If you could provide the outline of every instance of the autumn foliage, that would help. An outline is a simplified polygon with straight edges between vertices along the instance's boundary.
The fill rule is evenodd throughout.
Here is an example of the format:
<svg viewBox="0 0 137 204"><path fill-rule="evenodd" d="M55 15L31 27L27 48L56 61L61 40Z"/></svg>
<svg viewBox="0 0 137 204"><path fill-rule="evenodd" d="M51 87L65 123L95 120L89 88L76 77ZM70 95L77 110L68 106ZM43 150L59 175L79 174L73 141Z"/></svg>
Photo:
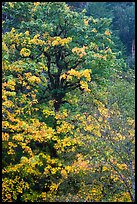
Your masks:
<svg viewBox="0 0 137 204"><path fill-rule="evenodd" d="M113 50L114 45L111 36L111 32L109 29L110 19L94 19L85 15L84 11L80 14L70 10L66 3L44 2L7 2L3 6L4 11L13 11L12 21L13 25L9 32L3 32L2 43L2 130L2 162L3 166L2 173L3 177L2 190L2 198L3 202L46 202L71 201L75 202L82 201L134 201L134 118L130 115L126 115L124 124L120 106L117 102L113 103L112 91L108 89L110 76L113 80L119 80L120 66L124 61L117 59L117 54ZM27 22L22 12L19 21L15 22L15 17L20 8L27 12ZM7 26L6 20L2 27Z"/></svg>

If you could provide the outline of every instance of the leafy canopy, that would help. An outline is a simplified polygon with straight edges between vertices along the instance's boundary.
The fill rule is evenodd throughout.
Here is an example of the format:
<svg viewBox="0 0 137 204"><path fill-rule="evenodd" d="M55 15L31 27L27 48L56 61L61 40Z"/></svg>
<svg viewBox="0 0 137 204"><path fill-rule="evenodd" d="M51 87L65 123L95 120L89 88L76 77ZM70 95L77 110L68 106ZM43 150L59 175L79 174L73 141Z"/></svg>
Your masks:
<svg viewBox="0 0 137 204"><path fill-rule="evenodd" d="M100 162L100 157L94 161L97 165L94 166L94 162L90 162L90 153L94 159L98 155L98 148L104 148L107 152L101 155L108 161L107 159L112 151L112 145L107 145L101 140L103 133L103 128L111 128L114 137L113 127L107 124L108 111L104 104L94 99L94 103L97 110L88 115L83 110L87 110L85 103L81 104L88 96L91 102L94 96L92 89L108 83L110 70L115 73L114 68L120 65L113 50L113 43L111 39L111 33L109 29L110 19L96 19L86 16L84 11L80 14L70 10L68 6L64 3L42 2L6 2L2 4L5 15L8 10L10 15L6 17L10 19L3 22L3 27L4 31L2 41L3 50L2 89L2 98L3 102L2 111L3 120L2 127L3 153L3 202L30 202L57 201L64 200L63 195L72 197L84 200L98 200L103 199L105 194L101 183L95 181L87 185L86 180L92 172L95 177L99 165L102 172L107 170L111 171L111 165L107 166ZM119 180L113 168L114 179L119 183ZM111 174L107 180L107 174L105 174L104 184L110 180ZM123 189L122 194L126 191L121 179L120 183ZM130 200L128 192L125 199ZM83 193L88 188L86 197ZM125 138L121 134L116 137ZM126 166L119 167L126 170ZM7 25L10 29L7 33ZM93 195L97 191L97 197ZM98 113L100 117L95 117ZM105 95L101 89L101 93Z"/></svg>

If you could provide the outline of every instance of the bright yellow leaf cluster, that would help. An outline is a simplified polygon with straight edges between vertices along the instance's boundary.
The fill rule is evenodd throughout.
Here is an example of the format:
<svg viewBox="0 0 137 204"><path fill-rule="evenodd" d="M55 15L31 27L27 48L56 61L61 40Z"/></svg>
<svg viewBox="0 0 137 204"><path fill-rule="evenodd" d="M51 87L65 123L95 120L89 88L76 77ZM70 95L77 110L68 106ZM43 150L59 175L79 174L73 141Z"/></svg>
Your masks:
<svg viewBox="0 0 137 204"><path fill-rule="evenodd" d="M111 48L109 48L105 50L105 53L112 53L112 52Z"/></svg>
<svg viewBox="0 0 137 204"><path fill-rule="evenodd" d="M65 119L68 116L68 113L67 110L65 109L62 112L58 112L56 113L55 117L58 121L60 123L60 120ZM59 120L59 119L61 119Z"/></svg>
<svg viewBox="0 0 137 204"><path fill-rule="evenodd" d="M11 32L13 33L16 32L15 28L12 28Z"/></svg>
<svg viewBox="0 0 137 204"><path fill-rule="evenodd" d="M54 37L54 39L52 43L52 46L56 46L59 45L63 46L71 42L73 40L71 39L73 38L69 37L63 39L60 37Z"/></svg>
<svg viewBox="0 0 137 204"><path fill-rule="evenodd" d="M3 133L2 131L2 141L8 141L9 139L9 134L7 133Z"/></svg>
<svg viewBox="0 0 137 204"><path fill-rule="evenodd" d="M14 89L15 91L15 87L16 83L14 80L10 79L9 81L8 79L7 86L8 88L13 91Z"/></svg>
<svg viewBox="0 0 137 204"><path fill-rule="evenodd" d="M79 58L81 58L86 55L88 54L85 52L86 46L81 47L83 48L74 47L72 50L73 53L75 53L81 57Z"/></svg>
<svg viewBox="0 0 137 204"><path fill-rule="evenodd" d="M88 20L84 19L84 23L87 27L88 26L89 20L88 18Z"/></svg>
<svg viewBox="0 0 137 204"><path fill-rule="evenodd" d="M116 141L120 141L125 139L125 136L118 132L119 133L115 133L114 141L115 140Z"/></svg>
<svg viewBox="0 0 137 204"><path fill-rule="evenodd" d="M38 6L40 3L41 2L34 2L34 6Z"/></svg>
<svg viewBox="0 0 137 204"><path fill-rule="evenodd" d="M69 123L68 123L64 121L61 122L63 123L59 126L57 126L57 133L69 133L67 132L72 133L72 131L74 128L74 126Z"/></svg>
<svg viewBox="0 0 137 204"><path fill-rule="evenodd" d="M45 71L48 71L48 67L44 65L45 64L41 62L37 63L39 64L41 68Z"/></svg>
<svg viewBox="0 0 137 204"><path fill-rule="evenodd" d="M14 8L14 4L17 2L8 2L9 6L12 8Z"/></svg>
<svg viewBox="0 0 137 204"><path fill-rule="evenodd" d="M2 42L2 50L8 52L8 48L5 42Z"/></svg>
<svg viewBox="0 0 137 204"><path fill-rule="evenodd" d="M52 183L50 187L50 191L52 192L57 190L59 185L53 182Z"/></svg>
<svg viewBox="0 0 137 204"><path fill-rule="evenodd" d="M81 76L79 71L74 70L76 69L72 69L67 72L69 75L75 76L79 79L80 79L80 75Z"/></svg>
<svg viewBox="0 0 137 204"><path fill-rule="evenodd" d="M87 69L83 70L81 73L81 77L84 76L87 80L88 82L91 81L91 75L90 77L91 70Z"/></svg>
<svg viewBox="0 0 137 204"><path fill-rule="evenodd" d="M110 170L107 166L103 166L102 171L105 171Z"/></svg>
<svg viewBox="0 0 137 204"><path fill-rule="evenodd" d="M90 88L89 90L88 85L86 81L80 81L80 84L81 88L88 92L90 92Z"/></svg>
<svg viewBox="0 0 137 204"><path fill-rule="evenodd" d="M44 108L43 113L45 116L46 117L47 117L51 115L55 116L55 112L47 109L45 109Z"/></svg>
<svg viewBox="0 0 137 204"><path fill-rule="evenodd" d="M23 48L22 48L20 52L20 55L23 56L27 57L30 56L31 52L29 49Z"/></svg>
<svg viewBox="0 0 137 204"><path fill-rule="evenodd" d="M34 82L39 83L41 82L40 78L35 76L30 76L32 77L28 78L28 81L31 83L36 83Z"/></svg>
<svg viewBox="0 0 137 204"><path fill-rule="evenodd" d="M101 115L102 116L106 118L110 117L109 116L109 112L107 108L100 106L99 105L98 109Z"/></svg>
<svg viewBox="0 0 137 204"><path fill-rule="evenodd" d="M105 31L105 35L110 36L111 32L107 30Z"/></svg>
<svg viewBox="0 0 137 204"><path fill-rule="evenodd" d="M96 33L98 32L96 28L94 28L90 31Z"/></svg>
<svg viewBox="0 0 137 204"><path fill-rule="evenodd" d="M117 167L122 170L128 169L128 166L125 164L117 164Z"/></svg>
<svg viewBox="0 0 137 204"><path fill-rule="evenodd" d="M42 192L41 195L43 201L46 201L46 196L47 198L46 193L47 192Z"/></svg>
<svg viewBox="0 0 137 204"><path fill-rule="evenodd" d="M74 69L69 70L67 73L62 74L60 77L61 80L62 78L68 80L66 81L74 79L71 77L74 77L72 76L77 77L77 79L82 79L80 78L85 77L88 82L91 81L91 75L90 77L91 70L87 69L82 71L78 71ZM90 92L90 88L89 90L87 82L83 81L80 81L81 88L85 89L85 91Z"/></svg>
<svg viewBox="0 0 137 204"><path fill-rule="evenodd" d="M26 31L25 34L26 35L28 36L29 35L29 31Z"/></svg>
<svg viewBox="0 0 137 204"><path fill-rule="evenodd" d="M67 178L68 176L67 171L64 169L62 169L61 172L61 174L63 178Z"/></svg>
<svg viewBox="0 0 137 204"><path fill-rule="evenodd" d="M29 42L29 44L42 45L48 44L46 42L38 38L41 36L38 34L34 36L33 39L32 38Z"/></svg>

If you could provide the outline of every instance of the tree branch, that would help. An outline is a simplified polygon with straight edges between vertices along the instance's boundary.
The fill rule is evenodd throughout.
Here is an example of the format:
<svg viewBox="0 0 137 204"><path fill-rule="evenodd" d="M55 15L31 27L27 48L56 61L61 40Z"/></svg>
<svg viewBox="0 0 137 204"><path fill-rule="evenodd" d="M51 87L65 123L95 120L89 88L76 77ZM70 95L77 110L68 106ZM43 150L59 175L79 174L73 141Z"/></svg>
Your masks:
<svg viewBox="0 0 137 204"><path fill-rule="evenodd" d="M53 76L52 76L50 68L51 64L51 58L49 54L45 52L44 53L44 54L47 58L47 64L48 70L48 74L51 84L51 88L54 88L55 85L54 82Z"/></svg>
<svg viewBox="0 0 137 204"><path fill-rule="evenodd" d="M130 188L129 184L128 183L121 173L119 172L115 165L113 165L113 163L109 161L108 162L114 169L118 174L124 183L127 188L127 190L129 194L132 201L133 203L135 201L131 191Z"/></svg>

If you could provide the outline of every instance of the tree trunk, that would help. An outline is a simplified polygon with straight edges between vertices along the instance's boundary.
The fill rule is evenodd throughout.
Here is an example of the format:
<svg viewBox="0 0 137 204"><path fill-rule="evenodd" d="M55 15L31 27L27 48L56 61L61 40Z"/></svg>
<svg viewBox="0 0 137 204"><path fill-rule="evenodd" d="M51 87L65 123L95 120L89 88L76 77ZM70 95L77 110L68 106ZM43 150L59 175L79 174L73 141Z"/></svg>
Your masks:
<svg viewBox="0 0 137 204"><path fill-rule="evenodd" d="M132 40L132 58L136 57L135 56L135 40Z"/></svg>

